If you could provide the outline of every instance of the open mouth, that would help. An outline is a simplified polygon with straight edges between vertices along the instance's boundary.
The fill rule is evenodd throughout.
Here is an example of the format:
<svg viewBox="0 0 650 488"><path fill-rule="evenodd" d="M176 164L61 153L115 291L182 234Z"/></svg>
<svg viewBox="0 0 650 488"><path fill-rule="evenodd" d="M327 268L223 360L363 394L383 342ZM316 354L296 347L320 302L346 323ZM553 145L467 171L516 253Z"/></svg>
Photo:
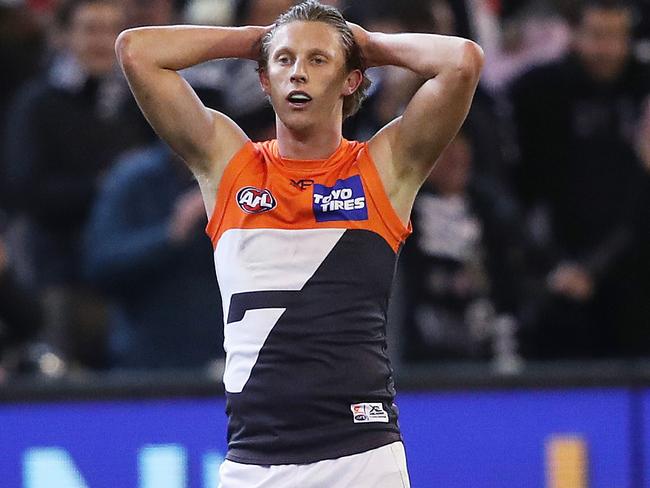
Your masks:
<svg viewBox="0 0 650 488"><path fill-rule="evenodd" d="M289 101L292 105L299 106L304 106L309 103L312 99L310 95L305 92L301 91L291 91L287 97L287 101Z"/></svg>

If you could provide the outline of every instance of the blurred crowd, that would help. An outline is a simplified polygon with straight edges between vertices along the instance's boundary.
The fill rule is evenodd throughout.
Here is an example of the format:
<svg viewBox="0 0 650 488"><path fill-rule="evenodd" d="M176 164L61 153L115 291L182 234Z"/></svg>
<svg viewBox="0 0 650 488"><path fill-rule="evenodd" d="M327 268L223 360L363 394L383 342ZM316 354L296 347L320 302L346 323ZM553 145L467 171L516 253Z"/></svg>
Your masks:
<svg viewBox="0 0 650 488"><path fill-rule="evenodd" d="M502 372L516 372L528 360L650 357L650 4L650 0L342 0L324 2L338 6L349 20L382 32L418 31L461 36L477 40L487 53L483 77L465 125L444 152L415 202L412 217L414 231L401 253L390 319L390 344L397 363L488 362ZM288 0L0 0L0 279L0 377L38 372L54 376L76 371L119 369L213 368L224 360L221 301L214 274L211 245L203 230L207 220L198 187L183 163L157 138L140 113L115 62L114 41L122 28L181 23L224 25L268 24L295 2ZM222 60L185 70L183 74L206 105L229 114L255 141L274 137L274 114L259 86L254 61ZM367 71L373 83L362 112L344 122L344 136L364 141L400 113L423 81L402 68L382 67Z"/></svg>

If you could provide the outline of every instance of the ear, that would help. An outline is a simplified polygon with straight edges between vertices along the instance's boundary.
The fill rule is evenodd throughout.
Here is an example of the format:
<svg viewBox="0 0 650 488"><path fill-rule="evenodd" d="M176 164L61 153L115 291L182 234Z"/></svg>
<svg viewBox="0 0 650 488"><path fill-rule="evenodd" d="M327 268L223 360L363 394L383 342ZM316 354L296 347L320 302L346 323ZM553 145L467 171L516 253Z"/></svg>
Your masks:
<svg viewBox="0 0 650 488"><path fill-rule="evenodd" d="M261 87L263 91L266 95L270 96L270 81L266 69L260 69L258 72L259 79Z"/></svg>
<svg viewBox="0 0 650 488"><path fill-rule="evenodd" d="M344 96L348 96L353 94L357 90L361 84L363 80L363 74L359 68L350 72L347 76L345 80L343 85L341 94Z"/></svg>

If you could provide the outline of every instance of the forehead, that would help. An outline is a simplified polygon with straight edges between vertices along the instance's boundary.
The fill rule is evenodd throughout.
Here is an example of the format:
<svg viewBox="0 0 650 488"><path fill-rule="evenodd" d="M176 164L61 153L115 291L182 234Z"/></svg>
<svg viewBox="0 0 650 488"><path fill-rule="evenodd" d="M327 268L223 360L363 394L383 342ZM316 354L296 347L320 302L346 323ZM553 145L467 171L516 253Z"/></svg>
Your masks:
<svg viewBox="0 0 650 488"><path fill-rule="evenodd" d="M270 46L270 52L280 49L287 49L295 51L306 51L317 49L332 53L332 55L339 55L343 56L343 47L340 35L334 27L323 22L313 21L294 21L279 27L273 36Z"/></svg>

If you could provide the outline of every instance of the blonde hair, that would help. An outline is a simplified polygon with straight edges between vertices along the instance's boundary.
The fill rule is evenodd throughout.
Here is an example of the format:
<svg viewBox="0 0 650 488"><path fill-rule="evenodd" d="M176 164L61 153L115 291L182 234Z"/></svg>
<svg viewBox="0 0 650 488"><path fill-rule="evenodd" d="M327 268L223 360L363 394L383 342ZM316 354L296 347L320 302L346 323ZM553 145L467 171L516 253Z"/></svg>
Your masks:
<svg viewBox="0 0 650 488"><path fill-rule="evenodd" d="M343 108L343 119L347 118L357 112L366 96L371 83L365 74L365 63L360 49L355 40L354 35L343 16L336 8L322 4L315 0L307 0L291 8L276 19L273 28L266 34L262 40L260 51L260 57L258 61L258 70L263 71L267 69L270 52L270 44L278 28L289 23L297 21L322 22L334 27L340 35L345 54L346 61L345 65L348 72L359 69L363 76L363 80L355 92L344 97Z"/></svg>

